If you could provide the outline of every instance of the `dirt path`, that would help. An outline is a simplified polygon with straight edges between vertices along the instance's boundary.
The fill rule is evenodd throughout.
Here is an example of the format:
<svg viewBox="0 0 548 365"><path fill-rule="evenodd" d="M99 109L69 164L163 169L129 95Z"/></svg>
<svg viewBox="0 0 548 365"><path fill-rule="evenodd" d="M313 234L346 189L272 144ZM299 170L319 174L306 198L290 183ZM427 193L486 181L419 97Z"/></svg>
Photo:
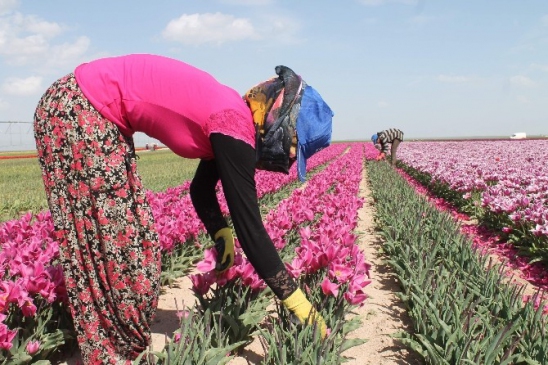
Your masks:
<svg viewBox="0 0 548 365"><path fill-rule="evenodd" d="M364 253L366 262L371 264L370 274L372 282L364 289L368 297L363 306L357 309L357 314L363 319L363 324L359 329L352 333L352 337L362 338L368 340L365 344L348 350L344 354L355 359L346 363L352 365L398 365L409 364L416 365L424 363L419 356L408 351L391 337L396 333L406 331L412 328L411 322L407 315L402 302L395 294L400 291L400 286L388 265L384 264L384 258L380 252L382 241L375 232L374 225L374 209L367 180L367 172L364 168L363 176L360 186L360 196L365 198L365 202L359 213L359 221L357 230L360 234L358 245Z"/></svg>
<svg viewBox="0 0 548 365"><path fill-rule="evenodd" d="M381 242L374 230L373 217L374 208L371 201L366 172L364 169L359 195L365 198L365 203L358 213L359 219L357 230L360 234L358 244L364 253L366 261L372 265L370 272L372 283L365 288L368 298L363 306L356 309L355 313L362 318L363 325L352 333L352 337L366 339L366 343L348 350L342 354L352 359L344 364L355 365L418 365L423 364L422 360L415 354L409 352L390 336L411 328L410 321L400 300L393 294L401 290L398 283L388 266L383 263L383 257L379 254ZM153 350L160 351L163 347L167 336L171 335L177 328L178 322L176 315L177 307L190 306L194 303L194 297L190 289L191 285L189 278L185 277L178 280L173 288L165 288L165 292L160 297L158 310L153 328ZM229 365L243 365L260 364L264 354L260 342L256 340L247 346L242 356L233 359ZM81 362L79 354L75 354L60 362L55 363L61 365L75 365Z"/></svg>

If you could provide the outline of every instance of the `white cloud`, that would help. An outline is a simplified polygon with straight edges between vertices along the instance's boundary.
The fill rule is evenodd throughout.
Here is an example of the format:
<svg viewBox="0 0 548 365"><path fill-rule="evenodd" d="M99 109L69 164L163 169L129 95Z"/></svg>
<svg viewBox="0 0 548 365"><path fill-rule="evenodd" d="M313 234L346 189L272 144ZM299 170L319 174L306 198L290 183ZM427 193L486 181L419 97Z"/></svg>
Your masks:
<svg viewBox="0 0 548 365"><path fill-rule="evenodd" d="M42 35L30 35L23 38L13 38L6 42L6 46L1 48L0 52L8 57L12 63L16 63L20 64L29 62L34 56L46 53L49 46L48 42Z"/></svg>
<svg viewBox="0 0 548 365"><path fill-rule="evenodd" d="M4 14L18 7L19 1L17 0L0 0L0 15Z"/></svg>
<svg viewBox="0 0 548 365"><path fill-rule="evenodd" d="M6 110L10 107L9 106L8 102L4 101L1 97L0 99L0 110Z"/></svg>
<svg viewBox="0 0 548 365"><path fill-rule="evenodd" d="M49 22L33 15L24 15L20 13L14 13L6 16L0 16L0 55L6 56L6 62L16 65L33 64L43 64L57 49L65 47L65 45L53 46L52 42L55 38L62 34L64 27L54 22ZM83 43L80 38L75 44L81 47Z"/></svg>
<svg viewBox="0 0 548 365"><path fill-rule="evenodd" d="M74 66L75 63L82 61L84 54L89 50L90 42L89 37L81 36L74 40L61 42L59 40L65 30L65 26L52 22L47 21L35 15L25 15L18 12L13 12L0 17L0 56L4 56L5 63L16 66L33 65L40 65L42 73L69 66ZM4 0L0 0L0 2L7 2Z"/></svg>
<svg viewBox="0 0 548 365"><path fill-rule="evenodd" d="M438 81L446 83L463 83L471 81L471 77L461 76L456 76L440 74L437 78Z"/></svg>
<svg viewBox="0 0 548 365"><path fill-rule="evenodd" d="M12 27L21 32L27 32L33 34L39 34L47 38L52 38L58 35L62 32L62 27L58 24L54 22L49 22L42 19L34 15L24 15L20 13L16 13L11 16L9 20L11 23Z"/></svg>
<svg viewBox="0 0 548 365"><path fill-rule="evenodd" d="M517 97L517 101L521 104L530 104L530 101L526 96L520 95L518 96Z"/></svg>
<svg viewBox="0 0 548 365"><path fill-rule="evenodd" d="M243 18L237 18L231 15L223 14L219 13L189 14L184 14L178 18L170 21L162 33L163 37L169 40L187 44L195 45L205 43L214 43L219 44L230 41L237 41L247 39L254 39L258 38L255 30L249 19Z"/></svg>
<svg viewBox="0 0 548 365"><path fill-rule="evenodd" d="M11 95L26 96L32 95L42 91L42 77L32 76L24 79L18 78L8 78L2 86L2 91L6 93Z"/></svg>
<svg viewBox="0 0 548 365"><path fill-rule="evenodd" d="M518 75L510 78L510 84L512 85L524 87L531 87L536 85L535 82L528 77L522 75Z"/></svg>
<svg viewBox="0 0 548 365"><path fill-rule="evenodd" d="M48 65L55 66L59 66L74 65L77 61L81 60L84 55L88 50L91 43L89 37L81 36L72 43L67 42L57 45L51 47L49 51L46 59Z"/></svg>
<svg viewBox="0 0 548 365"><path fill-rule="evenodd" d="M389 103L385 101L379 101L377 104L378 107L381 108L385 108L389 106Z"/></svg>
<svg viewBox="0 0 548 365"><path fill-rule="evenodd" d="M531 68L536 69L538 69L545 72L548 72L548 65L544 64L539 64L533 63L532 65L531 63Z"/></svg>

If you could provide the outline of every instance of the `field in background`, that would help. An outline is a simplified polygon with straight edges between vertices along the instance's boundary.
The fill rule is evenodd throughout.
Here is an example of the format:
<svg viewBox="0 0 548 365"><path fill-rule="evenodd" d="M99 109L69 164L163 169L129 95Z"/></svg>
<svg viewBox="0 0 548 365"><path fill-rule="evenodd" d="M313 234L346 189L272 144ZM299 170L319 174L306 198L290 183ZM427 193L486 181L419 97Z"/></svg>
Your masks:
<svg viewBox="0 0 548 365"><path fill-rule="evenodd" d="M48 209L43 188L35 150L26 151L0 151L0 222L16 218L22 213L30 210L36 212ZM145 151L141 145L138 155L141 157L138 161L139 170L146 188L153 191L163 191L167 188L178 186L184 181L191 179L199 161L183 159L166 149L162 149L154 151ZM432 139L421 139L420 141L466 141L511 140L507 137L493 138L474 137L446 139L442 138ZM536 139L547 139L543 136L531 136L530 138L519 140L514 140L515 143ZM348 143L348 141L335 141L332 143ZM419 141L414 139L406 139L406 141Z"/></svg>
<svg viewBox="0 0 548 365"><path fill-rule="evenodd" d="M17 218L23 213L29 211L38 212L48 209L39 166L37 158L25 158L21 159L0 159L0 222ZM163 150L138 152L138 170L142 178L144 186L148 189L156 192L164 191L169 187L179 186L183 182L192 178L199 160L192 160L184 159L167 150ZM21 156L21 152L4 153L0 156L14 154Z"/></svg>

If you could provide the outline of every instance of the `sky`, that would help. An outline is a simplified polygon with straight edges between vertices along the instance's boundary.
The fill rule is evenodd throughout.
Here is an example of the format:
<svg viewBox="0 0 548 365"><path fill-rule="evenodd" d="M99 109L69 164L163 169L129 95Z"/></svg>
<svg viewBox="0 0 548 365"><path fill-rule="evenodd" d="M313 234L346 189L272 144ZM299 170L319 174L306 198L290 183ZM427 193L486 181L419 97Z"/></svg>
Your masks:
<svg viewBox="0 0 548 365"><path fill-rule="evenodd" d="M32 139L32 133L28 133L37 102L49 85L81 64L99 58L135 53L149 53L167 56L189 63L210 73L218 80L243 94L252 86L275 75L274 70L278 64L290 67L319 92L334 112L332 140L367 140L377 131L394 127L404 131L406 139L421 138L509 136L516 132L526 132L530 135L548 135L548 1L544 0L228 0L145 1L99 0L82 2L71 0L0 0L0 146L3 138ZM1 123L6 121L27 122L21 125ZM6 135L22 130L21 136Z"/></svg>

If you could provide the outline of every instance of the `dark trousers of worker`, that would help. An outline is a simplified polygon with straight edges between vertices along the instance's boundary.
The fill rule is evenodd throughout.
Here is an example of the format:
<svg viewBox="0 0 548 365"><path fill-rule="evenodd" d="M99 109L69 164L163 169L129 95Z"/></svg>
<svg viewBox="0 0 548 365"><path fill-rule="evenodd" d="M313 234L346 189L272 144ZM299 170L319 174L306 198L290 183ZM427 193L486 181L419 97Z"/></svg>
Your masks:
<svg viewBox="0 0 548 365"><path fill-rule="evenodd" d="M391 144L391 162L390 160L391 165L395 165L397 160L397 150L401 142L402 141L398 139L394 139Z"/></svg>
<svg viewBox="0 0 548 365"><path fill-rule="evenodd" d="M259 275L273 291L279 299L285 299L296 290L296 283L289 275L275 247L264 226L259 208L255 180L256 152L249 144L226 135L217 133L211 134L210 139L215 157L215 160L201 160L190 188L191 198L198 215L204 224L208 233L212 236L221 228L228 227L221 213L215 191L215 187L220 178L236 235L245 254Z"/></svg>

